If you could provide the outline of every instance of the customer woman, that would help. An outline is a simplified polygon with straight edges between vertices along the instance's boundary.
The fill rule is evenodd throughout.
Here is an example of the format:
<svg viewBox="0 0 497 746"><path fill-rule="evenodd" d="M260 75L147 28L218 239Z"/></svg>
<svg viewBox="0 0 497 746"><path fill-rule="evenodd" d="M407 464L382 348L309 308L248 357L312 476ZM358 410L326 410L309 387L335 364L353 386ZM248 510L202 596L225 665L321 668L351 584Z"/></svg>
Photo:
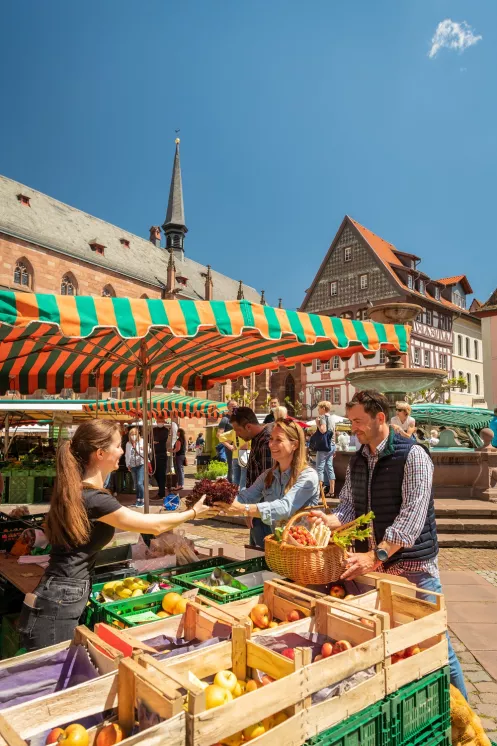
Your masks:
<svg viewBox="0 0 497 746"><path fill-rule="evenodd" d="M186 458L186 450L187 448L185 432L183 428L178 428L176 441L174 447L174 467L177 478L177 488L184 488L184 469Z"/></svg>
<svg viewBox="0 0 497 746"><path fill-rule="evenodd" d="M241 492L238 497L230 506L220 503L215 504L224 514L245 516L252 519L251 544L263 549L265 536L273 533L276 522L282 519L288 519L302 508L317 505L319 501L319 482L317 472L307 465L305 439L302 427L292 420L287 418L275 421L270 435L269 446L275 465L261 474L251 486Z"/></svg>
<svg viewBox="0 0 497 746"><path fill-rule="evenodd" d="M97 553L112 540L115 528L157 535L172 529L188 520L213 515L212 509L205 506L203 497L192 509L176 514L141 514L122 506L103 486L108 473L116 469L122 452L119 424L111 421L94 419L83 423L77 429L72 440L63 442L57 451L57 474L46 523L46 532L52 547L49 564L35 592L26 595L19 622L21 646L30 651L71 639L88 600L91 574L94 567Z"/></svg>
<svg viewBox="0 0 497 746"><path fill-rule="evenodd" d="M415 439L415 434L416 426L415 419L411 416L411 406L406 402L400 401L396 403L396 415L391 418L390 424L395 431L400 435L410 439Z"/></svg>
<svg viewBox="0 0 497 746"><path fill-rule="evenodd" d="M139 431L137 427L133 427L129 430L128 437L128 441L126 445L125 456L126 467L131 473L136 496L136 503L130 507L144 507L144 465L145 463L143 438L139 436Z"/></svg>

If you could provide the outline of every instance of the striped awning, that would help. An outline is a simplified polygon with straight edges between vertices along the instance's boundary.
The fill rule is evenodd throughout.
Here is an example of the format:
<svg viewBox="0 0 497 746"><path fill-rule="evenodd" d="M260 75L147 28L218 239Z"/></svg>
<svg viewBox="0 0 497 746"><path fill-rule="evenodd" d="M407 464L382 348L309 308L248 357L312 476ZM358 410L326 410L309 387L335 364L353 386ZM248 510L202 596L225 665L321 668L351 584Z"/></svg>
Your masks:
<svg viewBox="0 0 497 746"><path fill-rule="evenodd" d="M493 416L493 412L484 408L424 403L412 404L412 415L418 424L424 424L433 425L439 427L443 426L448 427L452 426L477 430L488 427L489 423Z"/></svg>
<svg viewBox="0 0 497 746"><path fill-rule="evenodd" d="M185 417L202 417L217 418L221 416L228 410L225 403L177 394L166 393L164 394L153 394L147 402L147 411L155 416L174 414ZM109 399L96 404L86 404L82 407L84 412L92 414L128 414L132 416L141 416L143 411L143 401L142 397L116 400Z"/></svg>
<svg viewBox="0 0 497 746"><path fill-rule="evenodd" d="M54 394L66 387L80 393L95 385L101 392L117 386L126 391L140 384L144 369L151 385L178 386L190 391L204 391L216 383L284 366L291 368L298 362L309 363L314 359L327 360L337 354L349 359L356 351L367 354L382 349L408 351L410 329L401 325L390 325L321 316L259 305L246 301L205 301L137 299L49 295L0 291L0 393L10 389L30 394L41 388Z"/></svg>

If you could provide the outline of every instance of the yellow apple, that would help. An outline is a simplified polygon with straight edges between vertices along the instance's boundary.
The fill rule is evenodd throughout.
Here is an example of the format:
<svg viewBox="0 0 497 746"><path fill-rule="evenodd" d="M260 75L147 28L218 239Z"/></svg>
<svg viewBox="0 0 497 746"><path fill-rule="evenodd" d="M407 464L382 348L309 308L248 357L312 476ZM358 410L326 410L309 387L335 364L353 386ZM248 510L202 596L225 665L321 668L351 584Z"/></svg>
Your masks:
<svg viewBox="0 0 497 746"><path fill-rule="evenodd" d="M243 730L245 741L249 741L254 739L266 732L265 728L262 722L257 723L248 727Z"/></svg>
<svg viewBox="0 0 497 746"><path fill-rule="evenodd" d="M205 691L206 699L206 707L209 709L220 706L225 704L233 699L231 692L223 687L213 684L207 687Z"/></svg>
<svg viewBox="0 0 497 746"><path fill-rule="evenodd" d="M232 693L237 685L237 680L236 676L232 671L226 670L222 670L216 674L213 683L218 686L226 689Z"/></svg>
<svg viewBox="0 0 497 746"><path fill-rule="evenodd" d="M249 693L257 690L259 687L256 681L252 679L249 679L246 684L246 693Z"/></svg>
<svg viewBox="0 0 497 746"><path fill-rule="evenodd" d="M282 711L272 717L272 727L275 727L286 721L289 717Z"/></svg>
<svg viewBox="0 0 497 746"><path fill-rule="evenodd" d="M245 695L247 685L245 681L239 680L238 680L236 685L232 693L234 698L241 697L244 693Z"/></svg>

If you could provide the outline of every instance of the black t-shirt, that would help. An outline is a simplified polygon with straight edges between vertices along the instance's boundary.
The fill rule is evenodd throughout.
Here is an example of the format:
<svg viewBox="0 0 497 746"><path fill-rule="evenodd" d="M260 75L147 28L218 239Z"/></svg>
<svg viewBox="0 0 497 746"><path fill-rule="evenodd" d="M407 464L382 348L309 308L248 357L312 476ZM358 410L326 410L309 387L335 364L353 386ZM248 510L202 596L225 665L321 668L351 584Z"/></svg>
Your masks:
<svg viewBox="0 0 497 746"><path fill-rule="evenodd" d="M113 539L115 528L98 520L102 517L118 510L122 507L118 500L106 491L84 488L83 496L90 523L90 537L86 544L73 548L69 548L53 546L50 555L50 561L45 574L51 576L80 579L85 580L89 578L95 564L97 553Z"/></svg>
<svg viewBox="0 0 497 746"><path fill-rule="evenodd" d="M224 432L228 432L232 430L233 428L230 422L230 415L224 415L221 419L218 425L218 429L220 429L224 431Z"/></svg>
<svg viewBox="0 0 497 746"><path fill-rule="evenodd" d="M166 427L153 427L153 436L155 457L158 459L162 459L166 458L167 454L167 444L169 433L169 429Z"/></svg>
<svg viewBox="0 0 497 746"><path fill-rule="evenodd" d="M273 412L271 411L265 418L263 422L263 424L269 424L275 421L275 418Z"/></svg>

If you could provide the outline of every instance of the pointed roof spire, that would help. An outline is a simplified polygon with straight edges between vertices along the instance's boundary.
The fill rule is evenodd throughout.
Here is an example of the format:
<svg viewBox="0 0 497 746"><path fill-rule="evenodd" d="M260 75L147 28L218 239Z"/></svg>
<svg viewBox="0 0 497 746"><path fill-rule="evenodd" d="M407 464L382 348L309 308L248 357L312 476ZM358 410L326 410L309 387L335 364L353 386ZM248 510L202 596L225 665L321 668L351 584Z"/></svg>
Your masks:
<svg viewBox="0 0 497 746"><path fill-rule="evenodd" d="M279 298L278 303L278 308L282 308L282 300L283 299Z"/></svg>
<svg viewBox="0 0 497 746"><path fill-rule="evenodd" d="M260 304L263 305L267 305L267 303L265 297L265 292L263 289L261 292Z"/></svg>
<svg viewBox="0 0 497 746"><path fill-rule="evenodd" d="M205 300L209 301L213 299L213 281L211 269L211 265L207 265L207 271L205 277Z"/></svg>
<svg viewBox="0 0 497 746"><path fill-rule="evenodd" d="M163 225L164 232L170 226L174 226L182 228L185 234L187 231L185 220L182 182L179 147L180 139L176 138L176 148L170 187L168 204L165 221Z"/></svg>
<svg viewBox="0 0 497 746"><path fill-rule="evenodd" d="M243 300L244 298L243 283L244 282L240 280L239 282L239 286L237 294L237 300Z"/></svg>

